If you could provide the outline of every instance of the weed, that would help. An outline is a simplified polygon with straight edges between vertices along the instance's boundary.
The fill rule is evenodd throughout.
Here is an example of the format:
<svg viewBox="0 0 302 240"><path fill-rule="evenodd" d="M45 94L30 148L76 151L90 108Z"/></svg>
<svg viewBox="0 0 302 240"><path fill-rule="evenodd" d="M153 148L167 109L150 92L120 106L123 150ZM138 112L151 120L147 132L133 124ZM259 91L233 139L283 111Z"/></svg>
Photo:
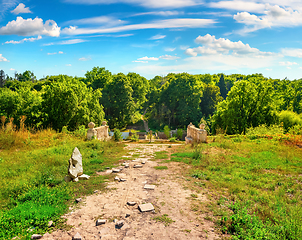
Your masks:
<svg viewBox="0 0 302 240"><path fill-rule="evenodd" d="M154 217L153 220L155 220L157 222L162 222L166 227L170 225L168 224L174 223L172 222L176 222L170 218L169 218L167 214L162 214L164 215Z"/></svg>
<svg viewBox="0 0 302 240"><path fill-rule="evenodd" d="M165 170L169 168L166 166L155 166L154 168L157 170Z"/></svg>

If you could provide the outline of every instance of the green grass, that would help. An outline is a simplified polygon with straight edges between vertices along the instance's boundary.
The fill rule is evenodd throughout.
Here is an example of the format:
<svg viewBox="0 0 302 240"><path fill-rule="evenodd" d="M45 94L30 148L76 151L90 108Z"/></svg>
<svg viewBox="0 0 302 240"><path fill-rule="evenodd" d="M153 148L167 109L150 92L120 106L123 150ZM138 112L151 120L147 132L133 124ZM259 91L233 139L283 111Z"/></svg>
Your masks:
<svg viewBox="0 0 302 240"><path fill-rule="evenodd" d="M169 226L169 224L174 223L172 222L176 222L170 218L169 218L167 214L162 214L164 215L153 217L155 218L151 218L157 222L162 222L165 226Z"/></svg>
<svg viewBox="0 0 302 240"><path fill-rule="evenodd" d="M48 221L52 220L56 227L63 227L62 219L59 217L68 210L68 206L73 204L75 198L88 194L92 194L94 190L104 190L104 180L110 176L101 176L96 174L97 171L101 171L108 167L112 167L119 162L120 157L124 154L123 145L111 141L103 142L97 140L87 141L83 137L72 134L56 133L50 130L46 130L35 133L37 134L17 132L10 133L0 132L0 142L3 142L5 138L11 138L15 145L11 144L1 145L0 158L0 239L10 239L18 235L21 239L29 239L28 236L34 233L44 233L49 230L47 226ZM65 183L64 178L67 174L68 165L68 161L75 147L78 147L83 157L83 165L84 173L91 176L90 180ZM30 134L31 143L22 140L22 136L26 138ZM29 228L34 230L28 233Z"/></svg>
<svg viewBox="0 0 302 240"><path fill-rule="evenodd" d="M155 159L168 159L169 158L168 153L167 151L158 151L160 152L155 152Z"/></svg>
<svg viewBox="0 0 302 240"><path fill-rule="evenodd" d="M216 137L215 142L195 146L193 150L190 147L182 148L181 152L175 153L171 155L171 161L183 162L192 166L190 175L194 178L194 187L208 188L216 200L208 205L222 231L230 233L233 239L299 239L302 235L302 150L295 146L287 145L273 139L259 139L251 140L242 136L236 136L236 142L233 137L228 139ZM225 199L220 197L225 195Z"/></svg>
<svg viewBox="0 0 302 240"><path fill-rule="evenodd" d="M166 166L155 166L154 168L157 170L165 170L169 168Z"/></svg>

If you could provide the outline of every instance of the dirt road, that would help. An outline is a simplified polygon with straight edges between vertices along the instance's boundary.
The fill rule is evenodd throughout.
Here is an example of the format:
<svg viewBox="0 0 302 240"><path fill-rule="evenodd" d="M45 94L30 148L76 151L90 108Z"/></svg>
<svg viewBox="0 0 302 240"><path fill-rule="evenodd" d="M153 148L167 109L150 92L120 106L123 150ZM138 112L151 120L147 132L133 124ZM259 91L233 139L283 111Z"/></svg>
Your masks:
<svg viewBox="0 0 302 240"><path fill-rule="evenodd" d="M116 168L123 170L118 173L114 173L106 172L109 174L115 174L121 181L108 182L108 187L111 190L106 193L96 193L85 198L80 204L80 208L73 210L65 216L68 224L75 226L69 231L58 230L50 234L45 234L42 239L49 239L71 240L76 233L80 234L82 238L87 240L98 239L107 240L105 239L115 240L158 239L162 240L171 239L219 239L219 235L215 234L214 224L192 210L192 203L200 201L208 201L203 193L198 193L194 192L187 187L185 179L180 175L181 168L179 163L161 163L162 160L154 160L154 153L167 150L169 145L157 144L130 144L126 146L129 155L125 156L126 167L122 165ZM146 203L151 203L155 211L141 212L138 206ZM105 219L107 223L96 226L96 219ZM153 167L166 165L167 169L159 170ZM154 185L154 190L146 189L145 185ZM131 207L127 202L132 202L131 205L136 204ZM135 168L135 164L142 167ZM117 223L122 224L117 227Z"/></svg>

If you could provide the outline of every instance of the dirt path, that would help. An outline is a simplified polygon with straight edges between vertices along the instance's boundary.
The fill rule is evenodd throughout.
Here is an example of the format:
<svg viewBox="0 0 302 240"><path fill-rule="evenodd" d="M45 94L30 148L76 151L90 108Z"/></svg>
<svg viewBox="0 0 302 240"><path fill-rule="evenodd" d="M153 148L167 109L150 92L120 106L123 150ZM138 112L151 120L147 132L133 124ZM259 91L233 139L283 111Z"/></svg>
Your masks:
<svg viewBox="0 0 302 240"><path fill-rule="evenodd" d="M127 179L124 182L120 181L108 182L108 187L112 190L105 193L96 193L85 198L81 204L80 208L73 211L65 216L67 219L67 224L74 226L70 231L64 231L60 230L56 231L51 234L45 234L42 239L49 239L71 240L74 235L78 232L85 240L100 239L104 240L107 239L113 240L158 239L162 240L169 239L217 239L220 237L214 232L213 223L204 219L203 216L195 214L191 209L193 201L207 201L206 197L202 193L196 194L184 185L186 181L176 173L180 170L179 163L170 163L160 164L161 160L154 161L153 157L155 152L167 150L168 145L152 144L128 144L128 157L137 156L134 160L128 160L129 168L125 168L116 176L122 179ZM154 207L156 211L142 212L138 209L138 204L151 203ZM106 223L102 225L96 226L96 219L106 219ZM155 189L151 190L143 189L146 184L155 185ZM153 167L162 165L168 166L167 170L158 170ZM116 227L116 221L124 220L124 225L120 228ZM153 218L164 216L163 221L157 221ZM129 206L126 202L136 202L135 206ZM137 164L142 165L142 168L133 168ZM169 225L168 220L173 220ZM145 165L141 163L145 161Z"/></svg>

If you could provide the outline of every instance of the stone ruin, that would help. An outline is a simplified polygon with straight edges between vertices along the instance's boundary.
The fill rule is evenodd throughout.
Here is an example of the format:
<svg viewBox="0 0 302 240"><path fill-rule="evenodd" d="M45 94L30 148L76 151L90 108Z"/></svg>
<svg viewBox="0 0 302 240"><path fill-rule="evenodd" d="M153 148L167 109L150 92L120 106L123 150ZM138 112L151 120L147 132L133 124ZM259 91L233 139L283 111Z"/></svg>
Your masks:
<svg viewBox="0 0 302 240"><path fill-rule="evenodd" d="M79 181L79 179L87 180L91 177L83 173L82 158L82 156L80 152L76 146L69 160L68 172L68 176L67 176L64 178L66 182L74 181L75 182Z"/></svg>
<svg viewBox="0 0 302 240"><path fill-rule="evenodd" d="M190 143L196 142L199 143L206 143L207 141L207 131L205 129L205 124L201 124L199 129L195 127L192 123L190 123L187 128L187 135L185 139L185 140L187 144Z"/></svg>
<svg viewBox="0 0 302 240"><path fill-rule="evenodd" d="M92 121L88 125L89 128L87 132L87 139L90 140L94 138L95 139L102 140L109 140L110 138L109 134L108 133L109 126L108 126L106 121L103 121L102 124L102 126L95 128L94 129L95 125Z"/></svg>

